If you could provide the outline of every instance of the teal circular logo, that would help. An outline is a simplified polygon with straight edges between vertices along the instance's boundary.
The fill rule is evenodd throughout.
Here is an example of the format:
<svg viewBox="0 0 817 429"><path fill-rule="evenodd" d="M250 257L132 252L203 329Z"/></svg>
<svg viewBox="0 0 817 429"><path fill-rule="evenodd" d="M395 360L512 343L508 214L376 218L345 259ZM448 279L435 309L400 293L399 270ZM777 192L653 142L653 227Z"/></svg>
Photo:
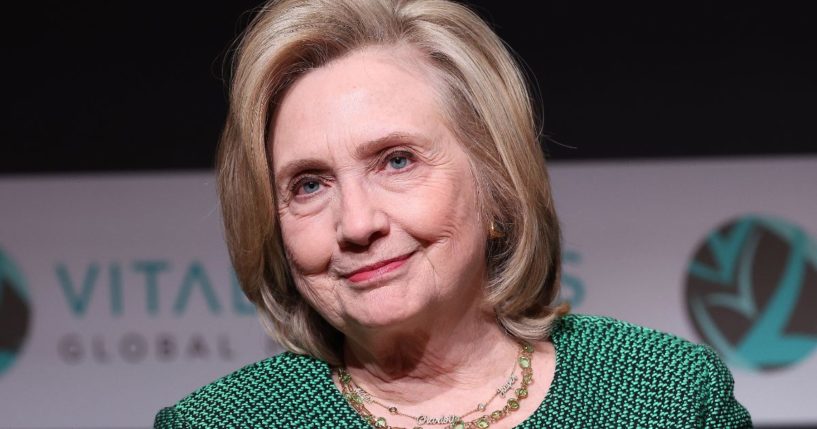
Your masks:
<svg viewBox="0 0 817 429"><path fill-rule="evenodd" d="M695 251L687 269L686 290L687 309L695 329L703 340L718 350L729 363L754 370L765 371L785 368L806 358L817 346L817 311L813 308L817 300L817 245L800 227L782 219L764 216L748 215L724 223L709 233Z"/></svg>
<svg viewBox="0 0 817 429"><path fill-rule="evenodd" d="M0 249L0 375L12 366L24 343L29 327L31 310L23 277L13 261Z"/></svg>

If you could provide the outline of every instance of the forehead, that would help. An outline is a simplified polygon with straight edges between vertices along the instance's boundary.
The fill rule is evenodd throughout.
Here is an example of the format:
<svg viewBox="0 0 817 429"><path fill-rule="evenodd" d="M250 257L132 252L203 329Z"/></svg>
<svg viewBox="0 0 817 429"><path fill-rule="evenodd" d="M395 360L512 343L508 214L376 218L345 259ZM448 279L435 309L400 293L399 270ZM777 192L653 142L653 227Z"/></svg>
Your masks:
<svg viewBox="0 0 817 429"><path fill-rule="evenodd" d="M284 95L271 125L271 151L274 171L294 158L325 156L328 148L332 151L379 139L390 134L420 135L433 140L445 125L440 104L440 79L418 52L408 48L370 48L355 52L312 71L299 78Z"/></svg>

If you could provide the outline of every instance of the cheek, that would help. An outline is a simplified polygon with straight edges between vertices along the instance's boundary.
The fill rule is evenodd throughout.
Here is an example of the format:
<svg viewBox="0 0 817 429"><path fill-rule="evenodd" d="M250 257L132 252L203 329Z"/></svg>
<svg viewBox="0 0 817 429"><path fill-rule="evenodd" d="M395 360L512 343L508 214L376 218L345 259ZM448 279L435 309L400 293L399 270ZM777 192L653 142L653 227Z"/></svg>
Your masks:
<svg viewBox="0 0 817 429"><path fill-rule="evenodd" d="M292 266L294 276L305 276L325 272L331 258L334 247L336 243L334 231L331 226L331 221L324 216L299 217L283 214L280 219L283 242Z"/></svg>
<svg viewBox="0 0 817 429"><path fill-rule="evenodd" d="M475 243L482 239L475 194L475 185L468 170L455 169L457 171L445 171L441 174L429 179L409 195L405 195L401 201L397 216L406 220L404 224L410 229L413 235L426 241L433 242L449 241L452 246L460 245L472 247Z"/></svg>
<svg viewBox="0 0 817 429"><path fill-rule="evenodd" d="M294 282L298 291L305 300L328 321L336 326L341 317L339 316L342 307L340 305L341 300L337 295L337 285L331 280L324 277L314 276L303 276L294 278Z"/></svg>

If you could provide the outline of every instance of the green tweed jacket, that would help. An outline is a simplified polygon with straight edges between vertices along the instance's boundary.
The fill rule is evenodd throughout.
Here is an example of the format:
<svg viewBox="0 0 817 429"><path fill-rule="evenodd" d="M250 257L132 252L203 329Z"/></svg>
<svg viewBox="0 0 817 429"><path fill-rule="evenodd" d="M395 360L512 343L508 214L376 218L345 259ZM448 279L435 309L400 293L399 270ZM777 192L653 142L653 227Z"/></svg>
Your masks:
<svg viewBox="0 0 817 429"><path fill-rule="evenodd" d="M534 413L516 428L522 429L565 428L751 428L750 414L734 399L732 376L713 350L663 333L608 318L568 315L557 322L552 333L557 359L555 377L545 399ZM346 402L332 382L330 368L323 362L306 356L284 353L243 368L198 390L171 407L160 410L153 426L158 429L230 428L354 428L365 429L370 427Z"/></svg>

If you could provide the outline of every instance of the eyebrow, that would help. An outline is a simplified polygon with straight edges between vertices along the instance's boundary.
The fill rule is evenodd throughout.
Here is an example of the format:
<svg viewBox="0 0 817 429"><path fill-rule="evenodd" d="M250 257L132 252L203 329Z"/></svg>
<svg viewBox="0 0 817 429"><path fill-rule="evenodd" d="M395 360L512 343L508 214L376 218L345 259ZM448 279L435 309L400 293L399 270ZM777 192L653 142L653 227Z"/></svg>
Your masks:
<svg viewBox="0 0 817 429"><path fill-rule="evenodd" d="M308 171L323 171L327 169L327 166L325 162L316 158L308 158L304 159L300 159L294 160L286 164L274 178L276 184L283 185L283 179L294 176L297 173Z"/></svg>
<svg viewBox="0 0 817 429"><path fill-rule="evenodd" d="M398 144L405 144L413 142L423 142L428 140L420 135L404 132L393 132L384 136L364 143L355 148L354 155L355 159L364 159L383 150L384 148Z"/></svg>
<svg viewBox="0 0 817 429"><path fill-rule="evenodd" d="M354 149L353 155L355 159L365 159L381 151L385 148L397 144L404 144L414 142L424 142L429 139L416 134L404 132L392 132L384 136L365 142ZM328 169L327 163L324 160L316 158L305 158L291 161L285 164L274 178L276 183L280 183L284 179L303 171L324 171Z"/></svg>

